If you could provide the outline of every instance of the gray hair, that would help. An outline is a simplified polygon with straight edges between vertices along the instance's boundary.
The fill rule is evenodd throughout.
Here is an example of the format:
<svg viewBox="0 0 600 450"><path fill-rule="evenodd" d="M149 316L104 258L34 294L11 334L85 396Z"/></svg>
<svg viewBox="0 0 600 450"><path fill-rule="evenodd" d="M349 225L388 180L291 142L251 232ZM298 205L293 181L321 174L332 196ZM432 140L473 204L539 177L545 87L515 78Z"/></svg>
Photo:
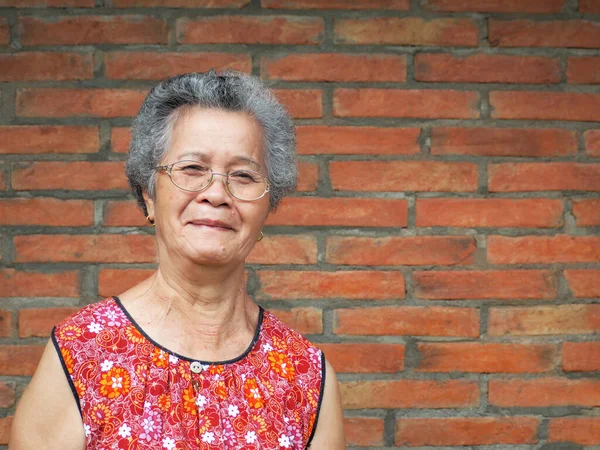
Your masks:
<svg viewBox="0 0 600 450"><path fill-rule="evenodd" d="M126 170L128 180L140 206L147 216L147 210L142 194L145 189L153 199L155 194L155 169L169 148L171 135L174 125L186 108L194 106L232 111L247 112L261 124L264 138L264 153L267 170L267 177L271 185L270 194L270 207L273 211L284 196L294 191L296 187L298 171L296 160L295 128L290 116L268 88L256 77L232 71L218 73L212 70L205 73L190 73L176 76L163 81L148 93L132 126L132 136Z"/></svg>

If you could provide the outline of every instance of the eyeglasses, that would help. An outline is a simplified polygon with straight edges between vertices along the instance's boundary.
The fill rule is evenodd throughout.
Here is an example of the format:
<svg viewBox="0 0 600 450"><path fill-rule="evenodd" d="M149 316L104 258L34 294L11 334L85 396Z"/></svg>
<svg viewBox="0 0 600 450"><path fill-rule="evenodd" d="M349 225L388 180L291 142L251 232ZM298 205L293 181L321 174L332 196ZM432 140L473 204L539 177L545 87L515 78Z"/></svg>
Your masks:
<svg viewBox="0 0 600 450"><path fill-rule="evenodd" d="M262 198L270 189L270 184L268 180L259 173L251 170L237 170L224 174L215 172L207 165L198 161L186 160L182 160L166 165L156 167L155 169L159 171L165 171L169 176L173 184L184 191L199 192L204 190L212 184L215 174L226 177L225 184L227 191L234 197L240 200L247 201L253 201Z"/></svg>

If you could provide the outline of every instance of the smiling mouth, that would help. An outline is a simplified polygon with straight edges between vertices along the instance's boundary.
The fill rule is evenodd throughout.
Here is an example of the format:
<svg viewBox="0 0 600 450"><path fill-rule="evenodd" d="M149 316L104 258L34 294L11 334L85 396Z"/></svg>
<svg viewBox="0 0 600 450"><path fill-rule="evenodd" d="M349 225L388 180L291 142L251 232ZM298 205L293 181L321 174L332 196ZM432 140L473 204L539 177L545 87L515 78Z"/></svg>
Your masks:
<svg viewBox="0 0 600 450"><path fill-rule="evenodd" d="M190 224L197 227L204 227L216 230L229 231L233 231L233 228L230 227L223 223L215 221L193 221L188 223Z"/></svg>

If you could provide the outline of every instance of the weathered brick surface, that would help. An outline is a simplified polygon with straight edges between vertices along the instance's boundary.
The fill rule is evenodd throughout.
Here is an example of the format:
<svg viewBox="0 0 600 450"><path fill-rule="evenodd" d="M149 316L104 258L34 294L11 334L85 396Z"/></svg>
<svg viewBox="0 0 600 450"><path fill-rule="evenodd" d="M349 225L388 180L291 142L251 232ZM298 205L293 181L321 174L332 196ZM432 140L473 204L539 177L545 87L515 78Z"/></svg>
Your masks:
<svg viewBox="0 0 600 450"><path fill-rule="evenodd" d="M589 449L600 446L599 424L592 410L600 405L600 356L597 337L600 332L600 93L600 1L585 0L0 0L0 300L0 447L7 444L15 407L34 370L52 326L85 303L122 293L153 275L157 269L155 229L149 227L131 193L124 169L131 138L129 128L150 88L166 77L190 71L234 69L263 78L297 124L298 190L267 217L263 238L248 255L245 280L249 295L293 328L313 338L340 375L348 448L416 448Z"/></svg>

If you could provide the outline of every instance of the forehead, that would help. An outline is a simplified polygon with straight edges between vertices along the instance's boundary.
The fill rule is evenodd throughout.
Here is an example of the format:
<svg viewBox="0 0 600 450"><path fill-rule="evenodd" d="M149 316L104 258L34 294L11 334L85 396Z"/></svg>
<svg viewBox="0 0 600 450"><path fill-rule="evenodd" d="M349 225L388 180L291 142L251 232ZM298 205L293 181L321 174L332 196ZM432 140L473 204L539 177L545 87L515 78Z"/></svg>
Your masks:
<svg viewBox="0 0 600 450"><path fill-rule="evenodd" d="M227 165L233 162L245 162L251 165L264 166L263 131L259 122L248 113L195 107L181 111L172 129L171 140L165 159L172 161L189 158L202 160L210 163Z"/></svg>

